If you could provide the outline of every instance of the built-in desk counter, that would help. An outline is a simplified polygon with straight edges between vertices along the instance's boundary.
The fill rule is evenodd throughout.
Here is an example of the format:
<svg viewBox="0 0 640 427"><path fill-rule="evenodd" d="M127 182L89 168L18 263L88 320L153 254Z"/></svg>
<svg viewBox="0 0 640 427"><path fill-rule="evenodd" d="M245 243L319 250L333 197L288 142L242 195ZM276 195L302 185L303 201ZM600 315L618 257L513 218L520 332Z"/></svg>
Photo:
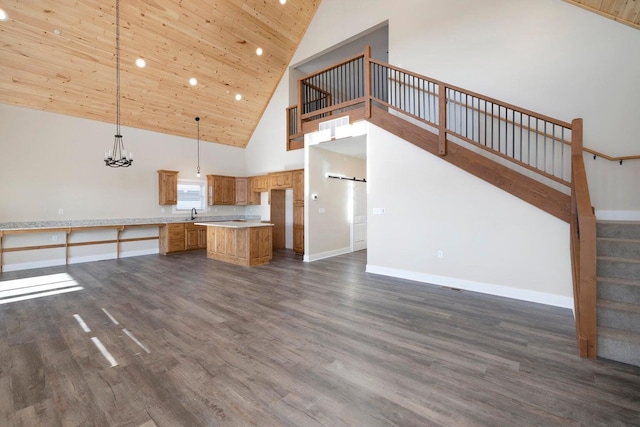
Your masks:
<svg viewBox="0 0 640 427"><path fill-rule="evenodd" d="M222 222L199 222L194 225L207 226L207 254L209 258L244 266L253 266L267 264L272 258L272 232L273 224L256 221L224 221Z"/></svg>

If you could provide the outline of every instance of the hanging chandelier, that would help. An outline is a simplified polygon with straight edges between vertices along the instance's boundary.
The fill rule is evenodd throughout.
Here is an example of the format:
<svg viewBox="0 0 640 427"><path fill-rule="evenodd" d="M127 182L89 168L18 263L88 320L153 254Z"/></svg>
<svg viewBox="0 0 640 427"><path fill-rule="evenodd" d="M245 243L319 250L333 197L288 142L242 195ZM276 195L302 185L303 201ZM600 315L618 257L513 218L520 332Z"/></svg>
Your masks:
<svg viewBox="0 0 640 427"><path fill-rule="evenodd" d="M201 175L200 172L200 135L199 124L200 118L196 115L195 120L197 124L197 175L198 179Z"/></svg>
<svg viewBox="0 0 640 427"><path fill-rule="evenodd" d="M116 86L117 90L116 103L116 132L112 150L105 153L105 157L104 159L106 166L113 167L128 167L132 165L133 161L133 153L129 152L128 155L125 150L120 128L120 36L119 13L119 0L116 0Z"/></svg>

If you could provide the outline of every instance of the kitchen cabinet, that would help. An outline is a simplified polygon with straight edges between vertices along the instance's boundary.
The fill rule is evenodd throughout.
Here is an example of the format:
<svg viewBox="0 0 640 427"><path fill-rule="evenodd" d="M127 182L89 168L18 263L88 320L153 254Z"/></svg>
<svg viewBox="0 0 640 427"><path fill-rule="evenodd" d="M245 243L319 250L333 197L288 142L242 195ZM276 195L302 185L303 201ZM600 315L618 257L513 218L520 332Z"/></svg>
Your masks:
<svg viewBox="0 0 640 427"><path fill-rule="evenodd" d="M300 254L304 254L304 203L305 199L304 192L304 170L301 169L292 171L293 201L293 248L296 253Z"/></svg>
<svg viewBox="0 0 640 427"><path fill-rule="evenodd" d="M201 225L196 225L193 223L184 223L185 231L185 250L189 250L206 249L206 228Z"/></svg>
<svg viewBox="0 0 640 427"><path fill-rule="evenodd" d="M247 204L250 205L260 205L261 203L261 193L254 190L253 181L255 177L249 177L248 180L248 199Z"/></svg>
<svg viewBox="0 0 640 427"><path fill-rule="evenodd" d="M208 205L234 205L236 201L236 191L235 187L236 183L236 178L231 176L211 175L207 175Z"/></svg>
<svg viewBox="0 0 640 427"><path fill-rule="evenodd" d="M251 188L253 192L269 192L269 175L261 175L259 176L255 176L251 177Z"/></svg>
<svg viewBox="0 0 640 427"><path fill-rule="evenodd" d="M185 229L183 223L179 223L175 224L170 224L160 227L160 233L159 252L164 255L171 253L185 251Z"/></svg>
<svg viewBox="0 0 640 427"><path fill-rule="evenodd" d="M201 249L206 249L206 228L192 223L171 223L160 227L159 242L159 253L165 255L172 253Z"/></svg>
<svg viewBox="0 0 640 427"><path fill-rule="evenodd" d="M249 197L248 199L249 193L248 178L240 177L235 177L235 205L246 205L250 203L248 203Z"/></svg>
<svg viewBox="0 0 640 427"><path fill-rule="evenodd" d="M177 205L177 197L178 171L158 170L159 192L159 205Z"/></svg>
<svg viewBox="0 0 640 427"><path fill-rule="evenodd" d="M292 171L286 171L284 172L280 172L269 174L269 189L283 189L292 188L293 184L292 183L293 179L292 175Z"/></svg>

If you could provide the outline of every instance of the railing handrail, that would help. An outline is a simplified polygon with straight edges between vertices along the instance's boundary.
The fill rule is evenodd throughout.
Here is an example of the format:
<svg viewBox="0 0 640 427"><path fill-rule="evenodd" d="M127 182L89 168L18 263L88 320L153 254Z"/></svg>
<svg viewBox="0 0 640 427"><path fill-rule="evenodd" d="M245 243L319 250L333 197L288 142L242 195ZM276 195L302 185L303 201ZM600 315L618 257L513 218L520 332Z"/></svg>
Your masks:
<svg viewBox="0 0 640 427"><path fill-rule="evenodd" d="M603 158L610 161L621 161L619 162L630 160L640 160L640 155L617 156L610 156L606 154L599 152L595 150L584 147L583 151L591 154L595 156Z"/></svg>
<svg viewBox="0 0 640 427"><path fill-rule="evenodd" d="M571 129L571 123L559 120L512 104L475 92L435 79L398 67L371 58L369 62L382 66L422 79L441 86L445 88L451 89L485 100L494 104L526 114L557 125Z"/></svg>
<svg viewBox="0 0 640 427"><path fill-rule="evenodd" d="M335 64L324 68L307 75L303 76L302 78L298 79L299 82L303 80L307 80L324 73L333 69L354 61L361 58L365 57L364 53L360 53Z"/></svg>

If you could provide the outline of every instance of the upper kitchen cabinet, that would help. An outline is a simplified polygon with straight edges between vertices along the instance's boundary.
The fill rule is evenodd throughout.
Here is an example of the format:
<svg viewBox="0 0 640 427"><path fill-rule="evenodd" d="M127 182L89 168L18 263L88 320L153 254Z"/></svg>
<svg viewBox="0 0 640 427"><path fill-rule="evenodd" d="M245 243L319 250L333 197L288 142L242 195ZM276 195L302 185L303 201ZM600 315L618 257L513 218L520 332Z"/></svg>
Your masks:
<svg viewBox="0 0 640 427"><path fill-rule="evenodd" d="M259 176L255 176L251 177L251 191L259 193L262 192L269 192L269 175L261 175Z"/></svg>
<svg viewBox="0 0 640 427"><path fill-rule="evenodd" d="M292 188L293 182L292 171L286 171L284 172L278 172L269 174L269 185L270 189L283 189Z"/></svg>
<svg viewBox="0 0 640 427"><path fill-rule="evenodd" d="M177 205L177 199L178 171L158 170L159 188L159 205Z"/></svg>
<svg viewBox="0 0 640 427"><path fill-rule="evenodd" d="M207 175L208 199L208 205L232 205L236 204L236 178L231 176L211 175Z"/></svg>

